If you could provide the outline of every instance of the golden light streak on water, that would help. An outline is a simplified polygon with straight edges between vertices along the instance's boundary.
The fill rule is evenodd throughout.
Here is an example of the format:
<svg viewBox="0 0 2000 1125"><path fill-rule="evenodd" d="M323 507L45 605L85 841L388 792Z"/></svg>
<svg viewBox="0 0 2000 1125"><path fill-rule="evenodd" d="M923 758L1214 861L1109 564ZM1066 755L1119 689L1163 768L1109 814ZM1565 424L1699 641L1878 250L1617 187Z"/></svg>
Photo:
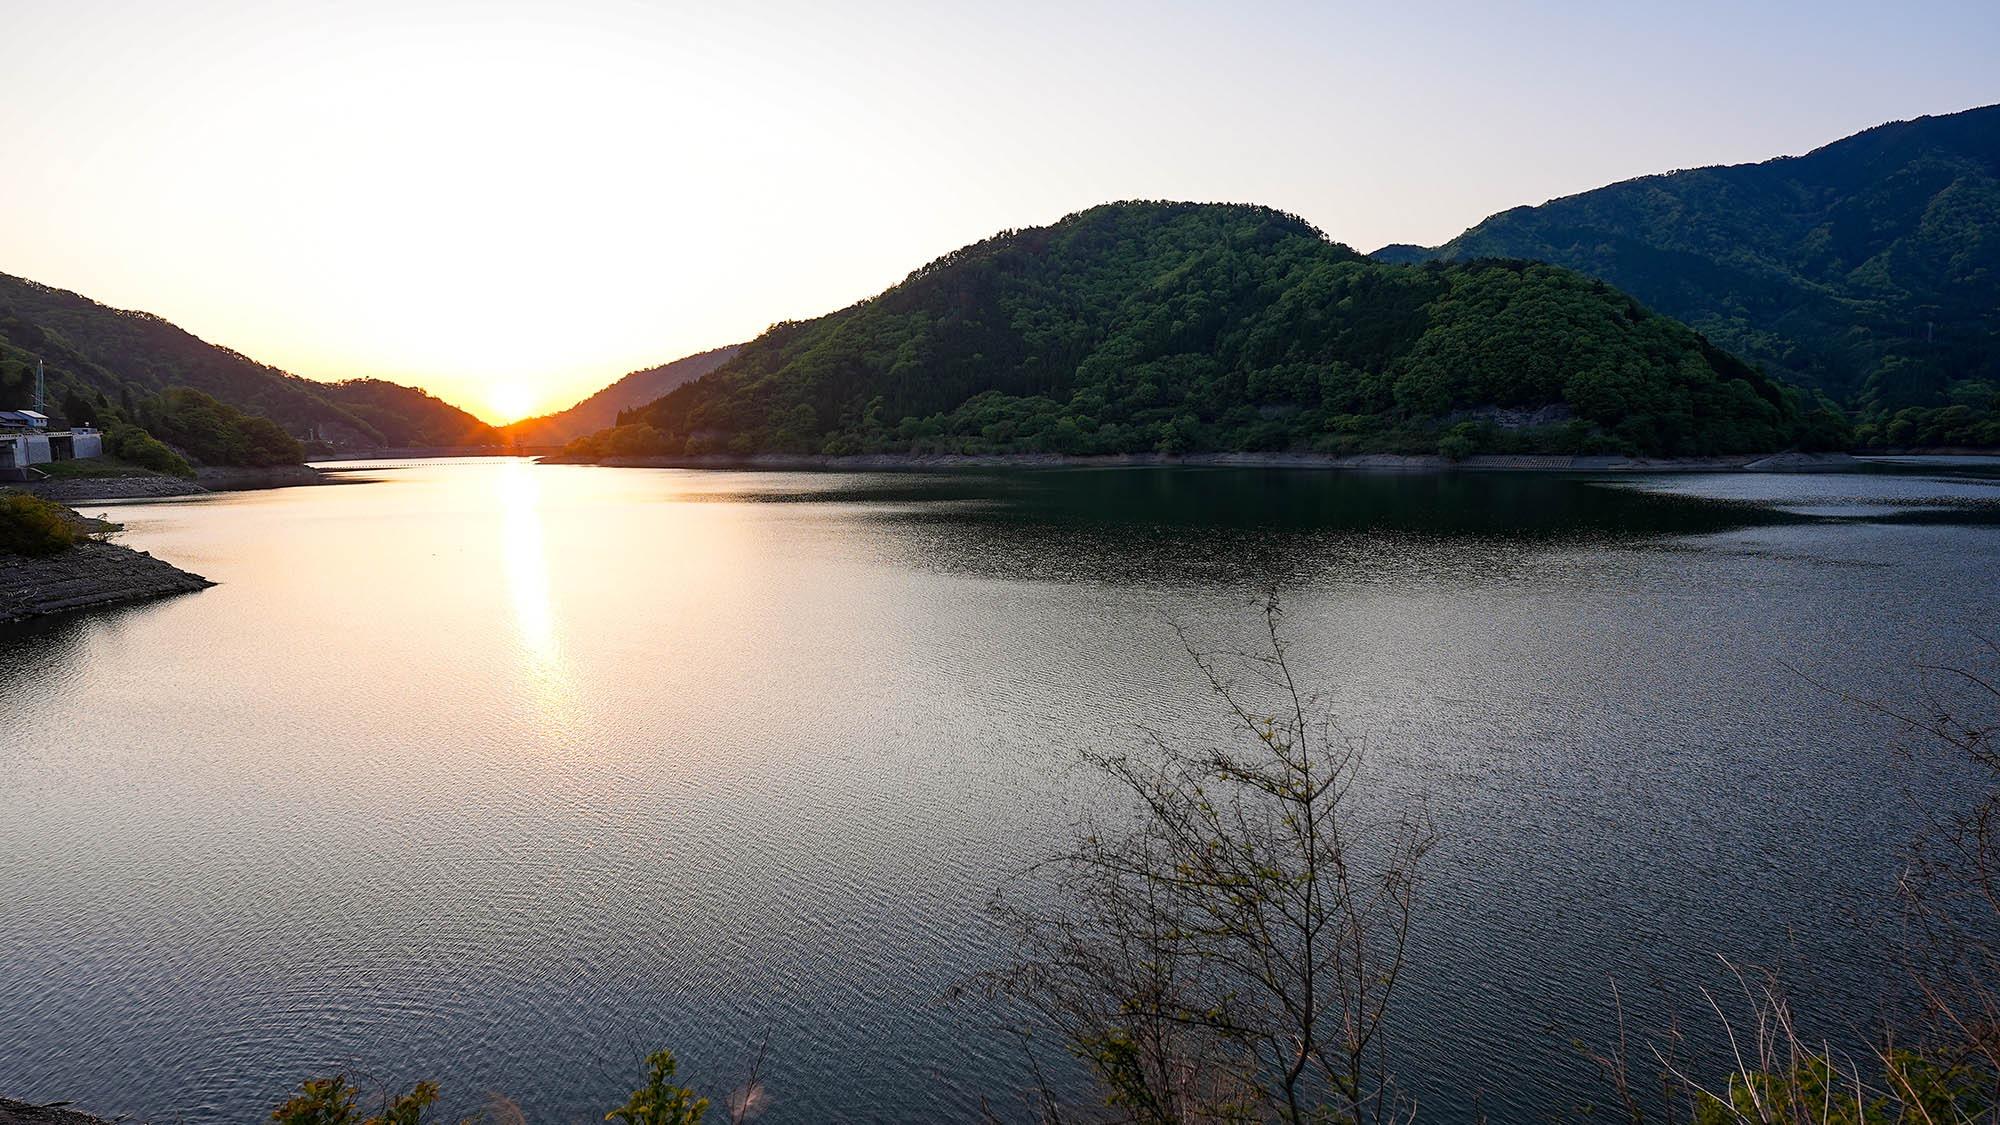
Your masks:
<svg viewBox="0 0 2000 1125"><path fill-rule="evenodd" d="M521 659L521 671L549 733L561 734L572 728L576 712L575 691L564 656L553 605L553 593L548 564L546 538L541 509L541 484L530 461L511 461L497 477L496 497L503 512L501 554L513 615L514 628Z"/></svg>

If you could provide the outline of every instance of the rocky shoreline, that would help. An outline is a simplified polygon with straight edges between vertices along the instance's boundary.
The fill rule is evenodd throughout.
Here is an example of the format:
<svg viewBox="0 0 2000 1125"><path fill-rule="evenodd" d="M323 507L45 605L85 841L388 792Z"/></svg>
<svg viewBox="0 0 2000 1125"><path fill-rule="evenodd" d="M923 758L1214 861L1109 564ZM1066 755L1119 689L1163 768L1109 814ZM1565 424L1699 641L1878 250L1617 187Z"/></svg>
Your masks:
<svg viewBox="0 0 2000 1125"><path fill-rule="evenodd" d="M80 477L31 482L17 487L44 498L64 503L161 498L204 494L209 491L192 480L165 475L118 477Z"/></svg>
<svg viewBox="0 0 2000 1125"><path fill-rule="evenodd" d="M107 477L76 477L33 482L23 487L39 496L64 503L180 497L226 491L251 490L327 483L326 476L306 464L268 467L202 466L193 480L160 474Z"/></svg>
<svg viewBox="0 0 2000 1125"><path fill-rule="evenodd" d="M965 455L869 455L835 456L771 454L584 458L561 455L539 458L543 464L593 464L608 467L644 467L781 471L926 471L971 468L1038 468L1171 466L1296 468L1385 472L1433 472L1456 471L1636 473L1701 472L1791 472L1844 471L1865 464L1847 453L1787 453L1701 458L1646 459L1617 456L1551 455L1476 455L1454 462L1441 456L1379 454L1340 456L1284 453L1144 454L1105 456L1071 456L1051 454Z"/></svg>
<svg viewBox="0 0 2000 1125"><path fill-rule="evenodd" d="M112 606L204 589L215 584L144 552L98 540L84 539L60 553L42 558L0 554L0 624L61 613Z"/></svg>
<svg viewBox="0 0 2000 1125"><path fill-rule="evenodd" d="M66 1104L37 1105L0 1097L0 1125L115 1125L110 1120L93 1116L68 1108Z"/></svg>

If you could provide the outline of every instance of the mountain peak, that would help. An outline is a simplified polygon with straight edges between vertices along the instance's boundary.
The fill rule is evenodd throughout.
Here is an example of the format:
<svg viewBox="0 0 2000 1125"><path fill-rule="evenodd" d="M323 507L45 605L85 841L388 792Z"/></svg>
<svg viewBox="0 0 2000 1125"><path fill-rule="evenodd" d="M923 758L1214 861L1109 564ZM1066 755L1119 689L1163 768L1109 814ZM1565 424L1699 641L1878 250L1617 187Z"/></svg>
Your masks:
<svg viewBox="0 0 2000 1125"><path fill-rule="evenodd" d="M1378 260L1522 258L1554 263L1602 278L1777 374L1848 401L1881 419L1907 408L1945 409L1963 400L1962 388L2000 379L2000 104L1887 123L1794 156L1647 176L1491 216L1435 251L1385 246Z"/></svg>

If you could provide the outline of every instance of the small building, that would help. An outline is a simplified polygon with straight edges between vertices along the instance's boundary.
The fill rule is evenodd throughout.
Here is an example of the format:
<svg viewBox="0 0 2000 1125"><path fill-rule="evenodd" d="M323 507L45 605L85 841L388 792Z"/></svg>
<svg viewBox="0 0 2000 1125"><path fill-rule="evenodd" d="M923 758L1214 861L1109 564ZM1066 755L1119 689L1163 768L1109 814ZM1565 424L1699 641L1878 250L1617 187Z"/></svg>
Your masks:
<svg viewBox="0 0 2000 1125"><path fill-rule="evenodd" d="M86 459L100 457L104 453L102 433L93 426L75 425L70 432L71 447L68 455L76 459Z"/></svg>
<svg viewBox="0 0 2000 1125"><path fill-rule="evenodd" d="M54 459L48 434L23 431L0 432L0 480L24 481L34 478L30 466L49 462Z"/></svg>
<svg viewBox="0 0 2000 1125"><path fill-rule="evenodd" d="M63 431L49 431L47 416L32 410L0 410L0 480L23 481L34 479L36 474L31 466L73 459L103 456L103 434L93 427L79 426Z"/></svg>

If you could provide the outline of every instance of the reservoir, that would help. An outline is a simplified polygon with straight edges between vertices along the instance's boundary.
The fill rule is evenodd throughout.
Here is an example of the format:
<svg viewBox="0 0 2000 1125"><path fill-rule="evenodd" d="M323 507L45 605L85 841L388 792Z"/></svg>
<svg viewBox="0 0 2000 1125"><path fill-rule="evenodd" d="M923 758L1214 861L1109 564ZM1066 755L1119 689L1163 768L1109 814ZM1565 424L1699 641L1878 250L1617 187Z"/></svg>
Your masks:
<svg viewBox="0 0 2000 1125"><path fill-rule="evenodd" d="M1897 974L1868 926L1923 815L1962 804L1967 778L1951 760L1897 752L1895 732L1838 693L1902 703L1919 689L1918 663L1965 661L2000 630L2000 461L1962 458L1815 475L1362 474L1250 469L1085 469L904 474L719 473L470 460L342 465L337 485L82 507L127 525L121 540L218 582L207 592L0 632L0 1095L197 1123L258 1121L303 1077L342 1071L373 1085L437 1078L454 1110L511 1103L531 1122L595 1122L641 1081L644 1054L671 1047L687 1080L719 1101L763 1055L764 1122L976 1120L983 1098L1002 1111L1031 1080L1018 1045L952 986L1008 955L984 907L1009 878L1059 845L1089 784L1078 753L1138 746L1142 726L1197 741L1215 730L1214 705L1174 630L1222 645L1252 643L1265 595L1279 595L1300 672L1367 747L1360 800L1427 804L1438 829L1397 1020L1396 1071L1433 1121L1530 1120L1609 1093L1573 1041L1609 1045L1614 983L1636 1021L1676 1010L1690 1034L1708 1027L1696 985L1726 983L1720 958L1784 968L1795 1007L1825 1036L1849 1035L1898 992Z"/></svg>

